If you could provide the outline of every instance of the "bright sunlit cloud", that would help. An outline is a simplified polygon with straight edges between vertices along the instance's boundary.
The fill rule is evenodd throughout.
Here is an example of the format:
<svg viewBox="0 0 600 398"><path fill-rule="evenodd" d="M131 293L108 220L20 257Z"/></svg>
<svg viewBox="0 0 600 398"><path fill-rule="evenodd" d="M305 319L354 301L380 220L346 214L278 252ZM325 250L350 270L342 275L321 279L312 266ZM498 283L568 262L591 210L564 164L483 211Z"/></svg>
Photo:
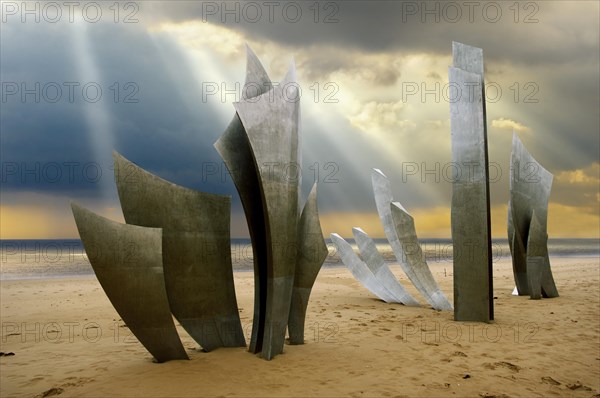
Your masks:
<svg viewBox="0 0 600 398"><path fill-rule="evenodd" d="M495 119L491 121L491 127L509 131L511 132L514 131L522 133L527 133L531 132L531 129L523 124L510 119L500 118L499 119Z"/></svg>

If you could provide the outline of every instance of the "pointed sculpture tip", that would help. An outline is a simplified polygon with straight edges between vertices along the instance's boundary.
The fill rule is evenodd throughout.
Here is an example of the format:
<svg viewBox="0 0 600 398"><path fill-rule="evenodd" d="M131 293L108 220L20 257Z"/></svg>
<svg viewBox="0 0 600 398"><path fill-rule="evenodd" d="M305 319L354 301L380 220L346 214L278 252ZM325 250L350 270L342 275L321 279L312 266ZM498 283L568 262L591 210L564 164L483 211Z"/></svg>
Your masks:
<svg viewBox="0 0 600 398"><path fill-rule="evenodd" d="M245 46L247 58L256 58L256 54L247 42L245 42Z"/></svg>
<svg viewBox="0 0 600 398"><path fill-rule="evenodd" d="M287 71L284 77L283 82L296 82L297 79L296 74L296 68L294 58L293 56L292 58Z"/></svg>
<svg viewBox="0 0 600 398"><path fill-rule="evenodd" d="M398 210L403 214L407 215L408 217L413 218L407 210L402 206L400 202L391 202L391 204L390 205L393 211L394 207Z"/></svg>
<svg viewBox="0 0 600 398"><path fill-rule="evenodd" d="M517 146L521 146L524 147L524 146L517 133L513 129L513 136L512 143L513 147Z"/></svg>
<svg viewBox="0 0 600 398"><path fill-rule="evenodd" d="M352 229L353 233L358 233L363 235L367 235L365 231L361 228L359 227L353 227Z"/></svg>
<svg viewBox="0 0 600 398"><path fill-rule="evenodd" d="M387 179L387 176L379 169L375 168L371 169L373 170L372 175L375 176L379 175Z"/></svg>
<svg viewBox="0 0 600 398"><path fill-rule="evenodd" d="M126 162L133 163L130 161L117 151L113 149L112 154L113 162Z"/></svg>
<svg viewBox="0 0 600 398"><path fill-rule="evenodd" d="M71 209L73 214L77 221L77 217L81 216L85 214L91 214L97 216L99 216L90 210L84 207L75 201L71 201L70 203Z"/></svg>

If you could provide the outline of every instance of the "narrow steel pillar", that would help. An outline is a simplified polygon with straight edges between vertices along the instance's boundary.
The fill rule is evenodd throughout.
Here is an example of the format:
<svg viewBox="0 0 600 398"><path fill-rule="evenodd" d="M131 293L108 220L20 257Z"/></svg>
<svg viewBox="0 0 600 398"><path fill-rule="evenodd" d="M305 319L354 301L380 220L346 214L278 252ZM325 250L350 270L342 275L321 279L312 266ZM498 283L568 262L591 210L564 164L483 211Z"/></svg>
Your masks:
<svg viewBox="0 0 600 398"><path fill-rule="evenodd" d="M449 82L456 92L450 100L452 148L452 162L460 167L461 172L453 181L453 190L451 210L451 224L453 244L454 284L454 300L455 320L488 322L493 319L493 291L490 212L486 119L485 107L483 53L481 49L453 42L453 55L454 67L449 67Z"/></svg>

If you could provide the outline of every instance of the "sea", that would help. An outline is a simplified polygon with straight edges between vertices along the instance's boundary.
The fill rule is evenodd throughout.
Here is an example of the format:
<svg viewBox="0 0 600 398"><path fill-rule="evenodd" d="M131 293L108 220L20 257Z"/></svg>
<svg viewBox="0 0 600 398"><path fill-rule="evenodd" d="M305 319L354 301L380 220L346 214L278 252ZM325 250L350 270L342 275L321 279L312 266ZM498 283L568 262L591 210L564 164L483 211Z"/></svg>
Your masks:
<svg viewBox="0 0 600 398"><path fill-rule="evenodd" d="M81 241L77 239L59 239L55 240L0 240L0 280L40 279L74 277L93 276L94 272L89 262ZM550 239L548 243L550 257L600 257L600 239ZM424 239L419 242L428 263L442 263L451 266L453 257L453 248L451 239ZM251 241L247 239L231 239L231 257L233 270L237 272L248 272L253 270L253 257ZM492 243L493 260L497 261L501 259L510 257L509 245L506 239L494 239ZM329 253L324 264L325 268L345 267L338 256L336 247L331 241L326 240ZM375 239L377 248L387 262L391 264L398 262L391 248L386 239ZM351 238L346 240L358 251L356 244Z"/></svg>

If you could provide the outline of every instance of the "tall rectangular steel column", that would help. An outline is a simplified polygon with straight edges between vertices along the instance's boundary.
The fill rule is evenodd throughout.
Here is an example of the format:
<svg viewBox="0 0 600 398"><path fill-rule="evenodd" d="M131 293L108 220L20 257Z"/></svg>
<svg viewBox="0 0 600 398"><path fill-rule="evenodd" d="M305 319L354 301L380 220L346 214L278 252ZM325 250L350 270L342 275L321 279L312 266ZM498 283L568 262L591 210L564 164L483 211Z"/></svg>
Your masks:
<svg viewBox="0 0 600 398"><path fill-rule="evenodd" d="M453 191L451 217L453 246L454 282L454 299L455 321L477 321L488 322L493 319L493 296L491 234L486 115L485 107L483 54L481 49L453 42L453 59L454 67L449 67L452 153L452 159L457 173L453 179Z"/></svg>

